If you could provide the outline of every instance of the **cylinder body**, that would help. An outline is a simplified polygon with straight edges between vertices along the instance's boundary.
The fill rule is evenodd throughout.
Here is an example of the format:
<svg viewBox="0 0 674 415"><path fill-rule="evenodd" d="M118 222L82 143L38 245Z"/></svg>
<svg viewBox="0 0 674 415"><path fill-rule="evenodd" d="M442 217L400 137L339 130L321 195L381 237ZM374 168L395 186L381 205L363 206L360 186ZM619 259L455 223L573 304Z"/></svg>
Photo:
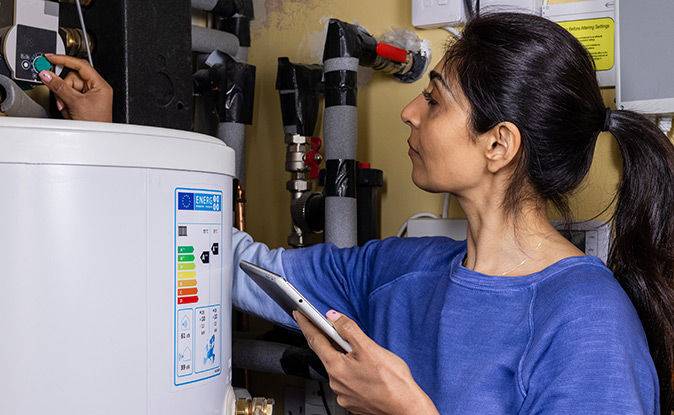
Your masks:
<svg viewBox="0 0 674 415"><path fill-rule="evenodd" d="M3 338L12 340L0 342L0 364L7 369L0 373L0 413L19 415L46 413L61 415L77 413L98 414L232 414L226 402L231 376L231 206L233 161L232 152L216 140L190 133L146 127L50 120L24 123L0 119L0 191L4 196L0 209L4 224L0 244L5 272L1 275L0 312L6 319ZM164 154L155 157L139 150L148 143ZM214 153L201 169L191 159L205 158L207 152ZM219 170L211 168L218 160L229 167ZM24 140L23 148L17 148L17 140Z"/></svg>

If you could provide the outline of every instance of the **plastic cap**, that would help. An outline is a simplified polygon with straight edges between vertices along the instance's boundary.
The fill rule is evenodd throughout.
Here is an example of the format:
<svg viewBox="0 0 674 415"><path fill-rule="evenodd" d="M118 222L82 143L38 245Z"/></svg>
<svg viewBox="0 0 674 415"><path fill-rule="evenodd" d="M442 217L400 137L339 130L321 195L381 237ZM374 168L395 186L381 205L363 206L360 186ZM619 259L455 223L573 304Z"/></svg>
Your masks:
<svg viewBox="0 0 674 415"><path fill-rule="evenodd" d="M35 70L39 73L44 70L51 70L51 63L43 56L38 56L33 62L33 66Z"/></svg>

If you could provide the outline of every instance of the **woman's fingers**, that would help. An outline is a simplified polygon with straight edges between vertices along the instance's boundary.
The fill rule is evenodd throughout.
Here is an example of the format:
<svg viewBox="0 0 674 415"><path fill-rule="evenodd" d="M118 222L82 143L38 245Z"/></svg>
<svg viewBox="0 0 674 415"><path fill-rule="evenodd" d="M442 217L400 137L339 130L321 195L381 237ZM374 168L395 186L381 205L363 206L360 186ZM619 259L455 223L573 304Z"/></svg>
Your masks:
<svg viewBox="0 0 674 415"><path fill-rule="evenodd" d="M342 353L336 350L326 335L319 329L306 317L300 311L294 311L293 315L298 324L310 347L318 356L321 361L327 366L333 359L342 355Z"/></svg>
<svg viewBox="0 0 674 415"><path fill-rule="evenodd" d="M55 95L57 107L64 117L78 120L112 122L113 91L109 84L91 67L87 61L63 55L45 55L50 62L57 65L62 65L73 70L63 80L51 71L42 71L39 76L45 84Z"/></svg>
<svg viewBox="0 0 674 415"><path fill-rule="evenodd" d="M78 74L77 72L71 70L64 79L67 85L80 92L85 92L86 84Z"/></svg>
<svg viewBox="0 0 674 415"><path fill-rule="evenodd" d="M74 89L58 76L50 71L42 71L39 75L43 82L48 88L48 89L54 93L61 102L67 106L73 105L76 101L82 97L82 94Z"/></svg>
<svg viewBox="0 0 674 415"><path fill-rule="evenodd" d="M96 70L85 60L64 55L45 54L45 57L52 63L56 65L61 65L78 72L81 78L85 81L105 81Z"/></svg>
<svg viewBox="0 0 674 415"><path fill-rule="evenodd" d="M346 340L352 348L355 353L365 348L373 342L359 327L353 320L334 310L331 310L326 313L327 317L333 324L336 330L344 340Z"/></svg>

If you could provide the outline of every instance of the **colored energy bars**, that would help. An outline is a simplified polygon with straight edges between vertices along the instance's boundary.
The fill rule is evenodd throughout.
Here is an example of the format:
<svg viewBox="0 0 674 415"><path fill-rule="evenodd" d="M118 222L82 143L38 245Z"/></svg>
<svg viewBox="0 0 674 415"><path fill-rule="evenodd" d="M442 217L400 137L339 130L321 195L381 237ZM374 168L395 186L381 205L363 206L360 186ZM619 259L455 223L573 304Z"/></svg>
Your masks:
<svg viewBox="0 0 674 415"><path fill-rule="evenodd" d="M178 304L184 304L195 303L199 301L197 294L198 293L196 275L195 266L195 257L192 253L194 252L194 246L178 246L177 251L178 271L177 275L178 281Z"/></svg>

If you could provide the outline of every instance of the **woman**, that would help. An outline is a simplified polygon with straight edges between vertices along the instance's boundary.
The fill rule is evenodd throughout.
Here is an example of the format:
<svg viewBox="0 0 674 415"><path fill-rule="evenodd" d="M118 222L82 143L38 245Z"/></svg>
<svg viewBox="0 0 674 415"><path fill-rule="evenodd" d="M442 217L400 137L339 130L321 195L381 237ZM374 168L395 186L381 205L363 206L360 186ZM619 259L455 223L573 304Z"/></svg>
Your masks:
<svg viewBox="0 0 674 415"><path fill-rule="evenodd" d="M590 55L566 30L542 18L519 14L496 14L473 19L430 74L429 86L402 111L402 120L411 127L409 141L413 183L426 191L454 193L468 219L468 241L435 238L374 240L362 248L338 249L329 244L293 251L269 250L244 233L234 232L235 263L244 258L286 276L310 301L326 314L355 351L342 355L302 314L294 313L298 324L326 367L339 404L358 414L513 414L597 414L670 413L674 297L672 289L673 258L674 150L670 142L652 123L634 112L605 110ZM589 169L599 131L611 131L621 148L624 171L614 217L615 237L607 268L596 258L583 255L548 223L546 208L548 200L569 218L566 195L580 184ZM295 324L238 271L233 286L235 306L288 326ZM61 95L67 109L72 104Z"/></svg>

